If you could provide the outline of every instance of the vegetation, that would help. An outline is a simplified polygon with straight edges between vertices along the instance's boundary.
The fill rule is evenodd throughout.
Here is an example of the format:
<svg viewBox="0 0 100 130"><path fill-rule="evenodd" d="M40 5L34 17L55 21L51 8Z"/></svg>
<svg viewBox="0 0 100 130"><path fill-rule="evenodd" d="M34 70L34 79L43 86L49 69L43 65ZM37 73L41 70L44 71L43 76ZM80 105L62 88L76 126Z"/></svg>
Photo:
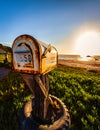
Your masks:
<svg viewBox="0 0 100 130"><path fill-rule="evenodd" d="M65 103L69 110L71 117L71 130L99 130L100 128L100 73L93 72L89 72L85 70L81 69L72 68L59 66L58 68L50 72L49 76L50 80L50 94L57 96L59 98ZM6 78L1 81L0 82L0 130L19 130L19 119L20 111L24 103L30 98L31 94L30 90L28 88L19 73L14 72L12 71Z"/></svg>
<svg viewBox="0 0 100 130"><path fill-rule="evenodd" d="M8 54L8 56L7 60L5 54L0 54L0 67L10 67L11 69L12 62L11 64L12 60L12 54L8 52L7 56Z"/></svg>
<svg viewBox="0 0 100 130"><path fill-rule="evenodd" d="M0 105L1 103L0 108L0 130L19 130L19 116L21 108L23 104L26 100L30 98L30 90L29 92L28 87L25 87L25 83L24 82L19 74L20 73L11 72L6 78L1 81L0 82Z"/></svg>
<svg viewBox="0 0 100 130"><path fill-rule="evenodd" d="M3 50L7 52L12 52L11 47L6 46L2 44L0 44L0 50Z"/></svg>
<svg viewBox="0 0 100 130"><path fill-rule="evenodd" d="M59 67L55 70L50 73L50 93L60 98L66 105L70 111L71 118L72 122L71 129L74 130L95 130L100 129L100 116L99 112L100 108L100 73L93 72L89 72L85 70L77 68L67 68L63 66L64 67Z"/></svg>
<svg viewBox="0 0 100 130"><path fill-rule="evenodd" d="M11 47L5 46L1 44L0 45L0 67L11 67L12 57L12 52Z"/></svg>

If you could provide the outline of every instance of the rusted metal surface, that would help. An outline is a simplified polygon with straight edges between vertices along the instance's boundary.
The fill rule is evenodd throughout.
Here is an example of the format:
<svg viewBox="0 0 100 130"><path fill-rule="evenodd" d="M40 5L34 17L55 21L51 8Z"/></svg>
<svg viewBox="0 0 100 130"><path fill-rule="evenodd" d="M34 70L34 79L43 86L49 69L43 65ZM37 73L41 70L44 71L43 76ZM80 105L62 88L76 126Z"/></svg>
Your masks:
<svg viewBox="0 0 100 130"><path fill-rule="evenodd" d="M49 44L49 45L46 44L37 40L31 36L27 35L22 35L18 37L14 40L12 48L13 56L13 66L14 70L18 71L19 72L33 74L44 74L50 71L56 67L57 65L57 59L58 57L57 50Z"/></svg>
<svg viewBox="0 0 100 130"><path fill-rule="evenodd" d="M41 50L40 52L37 46L38 45L31 36L26 35L22 35L22 36L17 37L14 42L12 47L13 51L13 66L15 70L19 72L30 73L36 73L40 71L39 68L39 63L40 65L39 59ZM37 55L38 53L38 57Z"/></svg>

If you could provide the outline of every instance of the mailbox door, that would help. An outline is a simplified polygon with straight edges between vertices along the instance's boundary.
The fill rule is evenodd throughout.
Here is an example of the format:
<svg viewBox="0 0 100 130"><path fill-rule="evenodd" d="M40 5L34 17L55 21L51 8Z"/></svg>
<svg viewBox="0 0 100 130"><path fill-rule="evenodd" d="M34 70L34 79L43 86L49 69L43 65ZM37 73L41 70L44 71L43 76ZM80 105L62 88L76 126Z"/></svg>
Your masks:
<svg viewBox="0 0 100 130"><path fill-rule="evenodd" d="M40 53L41 53L39 45L36 40L32 37L28 35L23 35L18 37L17 37L14 42L13 45L13 66L16 71L26 73L34 74L38 73L36 74L40 73Z"/></svg>
<svg viewBox="0 0 100 130"><path fill-rule="evenodd" d="M52 47L50 52L48 51L49 52L45 55L46 56L42 58L42 73L44 74L52 70L57 67L58 61L58 55L57 50L53 47Z"/></svg>

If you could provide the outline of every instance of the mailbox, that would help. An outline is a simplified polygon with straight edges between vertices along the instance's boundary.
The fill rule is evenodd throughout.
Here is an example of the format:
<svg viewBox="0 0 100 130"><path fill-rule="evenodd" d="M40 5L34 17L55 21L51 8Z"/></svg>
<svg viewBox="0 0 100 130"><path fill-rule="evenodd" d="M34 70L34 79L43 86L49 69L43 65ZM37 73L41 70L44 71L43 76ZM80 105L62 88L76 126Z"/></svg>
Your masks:
<svg viewBox="0 0 100 130"><path fill-rule="evenodd" d="M22 35L18 37L14 40L12 47L13 57L13 66L14 70L18 71L19 72L33 74L44 74L50 71L56 67L57 66L58 58L58 54L56 49L52 46L50 44L48 45L40 41L29 35Z"/></svg>

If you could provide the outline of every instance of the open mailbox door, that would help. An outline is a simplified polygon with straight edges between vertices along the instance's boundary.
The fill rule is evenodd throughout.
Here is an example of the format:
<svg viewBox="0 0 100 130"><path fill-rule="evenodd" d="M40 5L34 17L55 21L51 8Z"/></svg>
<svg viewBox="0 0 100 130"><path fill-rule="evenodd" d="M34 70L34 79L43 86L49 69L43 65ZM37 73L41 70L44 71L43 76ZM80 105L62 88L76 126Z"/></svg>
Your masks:
<svg viewBox="0 0 100 130"><path fill-rule="evenodd" d="M57 50L49 44L49 45L46 44L40 41L39 41L31 36L29 35L22 35L18 37L14 40L12 48L13 56L13 66L14 70L18 71L18 72L34 74L44 74L52 70L53 69L57 66L58 56Z"/></svg>

